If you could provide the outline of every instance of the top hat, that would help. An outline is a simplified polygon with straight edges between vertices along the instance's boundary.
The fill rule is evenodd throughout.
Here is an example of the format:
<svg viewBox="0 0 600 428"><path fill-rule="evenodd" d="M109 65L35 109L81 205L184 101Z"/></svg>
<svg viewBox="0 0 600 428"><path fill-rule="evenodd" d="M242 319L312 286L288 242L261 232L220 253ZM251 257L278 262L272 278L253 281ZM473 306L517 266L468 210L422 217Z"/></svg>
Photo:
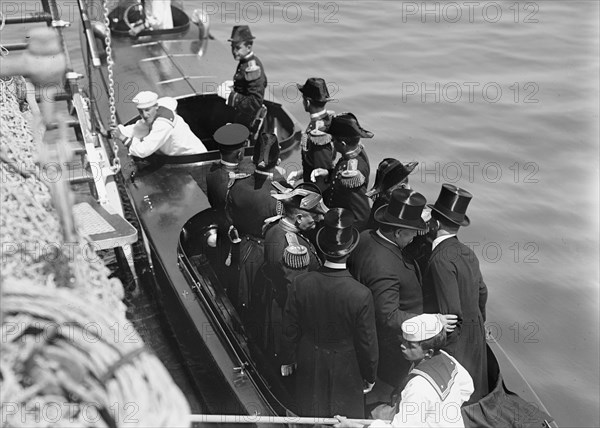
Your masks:
<svg viewBox="0 0 600 428"><path fill-rule="evenodd" d="M321 214L326 214L328 210L324 203L320 190L316 184L308 182L301 182L292 189L286 189L281 193L270 195L279 201L281 201L284 206L298 208L312 213ZM273 185L278 188L274 181Z"/></svg>
<svg viewBox="0 0 600 428"><path fill-rule="evenodd" d="M390 203L382 206L375 211L374 218L378 223L410 229L426 231L426 225L424 221L421 217L422 211L426 203L426 199L422 194L410 189L395 189L392 193Z"/></svg>
<svg viewBox="0 0 600 428"><path fill-rule="evenodd" d="M250 132L249 132L248 128L241 124L231 123L220 127L213 135L215 142L218 144L221 151L232 151L241 148L247 140Z"/></svg>
<svg viewBox="0 0 600 428"><path fill-rule="evenodd" d="M245 25L239 25L233 27L231 37L228 41L232 43L239 43L247 41L251 41L255 39L250 30L249 26Z"/></svg>
<svg viewBox="0 0 600 428"><path fill-rule="evenodd" d="M466 210L473 196L470 192L451 184L446 183L443 184L439 195L434 205L428 204L431 209L453 223L460 226L468 226L471 222L466 214Z"/></svg>
<svg viewBox="0 0 600 428"><path fill-rule="evenodd" d="M324 221L324 226L316 233L316 244L320 251L327 256L335 258L346 256L355 248L358 243L360 238L359 231L353 227L355 220L354 214L350 210L343 208L332 208L325 214Z"/></svg>
<svg viewBox="0 0 600 428"><path fill-rule="evenodd" d="M304 97L308 98L314 101L324 103L332 100L329 95L329 94L325 80L321 78L312 77L308 78L304 85L297 84L298 89L302 93Z"/></svg>
<svg viewBox="0 0 600 428"><path fill-rule="evenodd" d="M418 164L418 162L411 162L404 164L397 160L392 158L386 158L380 162L376 174L375 183L371 190L366 193L366 196L370 197L374 197L389 190L389 189L405 180Z"/></svg>
<svg viewBox="0 0 600 428"><path fill-rule="evenodd" d="M406 320L401 324L402 335L403 339L409 342L420 342L434 337L443 331L444 326L438 314L422 314Z"/></svg>
<svg viewBox="0 0 600 428"><path fill-rule="evenodd" d="M158 104L158 95L151 91L141 91L131 100L138 105L135 106L139 109L143 109L151 107Z"/></svg>
<svg viewBox="0 0 600 428"><path fill-rule="evenodd" d="M280 151L279 143L276 135L272 133L262 133L256 142L254 147L253 162L258 169L264 170L273 168L276 166L279 159Z"/></svg>
<svg viewBox="0 0 600 428"><path fill-rule="evenodd" d="M329 127L328 132L330 135L338 137L349 137L372 138L374 134L373 133L361 128L355 115L351 113L341 113L341 114L334 116Z"/></svg>

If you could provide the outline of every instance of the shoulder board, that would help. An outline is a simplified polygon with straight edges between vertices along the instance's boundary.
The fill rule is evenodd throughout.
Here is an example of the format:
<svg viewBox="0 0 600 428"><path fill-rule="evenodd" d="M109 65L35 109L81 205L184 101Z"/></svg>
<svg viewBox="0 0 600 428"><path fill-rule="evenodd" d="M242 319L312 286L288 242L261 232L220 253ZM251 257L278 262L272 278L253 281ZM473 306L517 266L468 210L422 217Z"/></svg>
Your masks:
<svg viewBox="0 0 600 428"><path fill-rule="evenodd" d="M307 248L299 243L297 236L293 232L288 232L285 234L288 245L284 250L283 257L283 261L286 266L293 269L303 269L308 267L310 260Z"/></svg>
<svg viewBox="0 0 600 428"><path fill-rule="evenodd" d="M252 81L257 79L262 76L262 72L261 67L257 65L255 60L249 60L248 65L244 71L245 75L245 79L248 81Z"/></svg>
<svg viewBox="0 0 600 428"><path fill-rule="evenodd" d="M232 187L236 180L239 180L244 179L250 176L250 174L246 173L239 173L229 172L228 188Z"/></svg>
<svg viewBox="0 0 600 428"><path fill-rule="evenodd" d="M358 169L358 163L357 159L350 159L347 164L345 169L340 171L340 178L341 184L345 187L350 188L354 188L362 186L366 180L364 176Z"/></svg>

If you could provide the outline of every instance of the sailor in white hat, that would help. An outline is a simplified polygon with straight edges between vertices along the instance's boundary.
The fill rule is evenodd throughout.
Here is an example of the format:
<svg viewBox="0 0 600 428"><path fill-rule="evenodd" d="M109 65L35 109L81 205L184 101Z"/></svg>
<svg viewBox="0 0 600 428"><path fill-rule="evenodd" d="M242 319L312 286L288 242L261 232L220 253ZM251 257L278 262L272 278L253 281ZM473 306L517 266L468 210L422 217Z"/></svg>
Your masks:
<svg viewBox="0 0 600 428"><path fill-rule="evenodd" d="M122 141L129 150L129 154L142 158L147 157L154 153L170 156L192 155L207 152L206 148L200 140L191 130L183 118L176 113L177 102L174 98L168 97L159 98L156 93L149 91L142 91L131 100L135 103L141 118L135 124L126 126L119 125L113 137Z"/></svg>
<svg viewBox="0 0 600 428"><path fill-rule="evenodd" d="M405 358L413 363L408 376L408 381L401 393L400 400L396 407L384 406L397 411L390 422L388 418L383 418L383 409L379 408L379 415L375 412L375 417L382 416L370 424L369 428L390 427L464 427L461 409L462 404L468 400L474 390L473 381L466 369L453 357L441 350L446 341L446 333L443 319L437 314L422 314L402 322L402 352ZM362 425L349 422L345 417L337 416L340 421L335 427L362 427Z"/></svg>

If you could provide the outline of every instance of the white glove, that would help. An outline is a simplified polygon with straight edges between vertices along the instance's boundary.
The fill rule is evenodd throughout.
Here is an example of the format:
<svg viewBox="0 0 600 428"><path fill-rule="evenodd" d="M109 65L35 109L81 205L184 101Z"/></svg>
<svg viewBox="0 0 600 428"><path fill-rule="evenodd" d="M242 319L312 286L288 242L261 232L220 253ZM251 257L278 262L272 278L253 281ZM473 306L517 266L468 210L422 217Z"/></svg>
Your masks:
<svg viewBox="0 0 600 428"><path fill-rule="evenodd" d="M286 376L288 376L292 374L295 368L296 364L294 362L293 364L285 365L281 365L281 375L285 377Z"/></svg>
<svg viewBox="0 0 600 428"><path fill-rule="evenodd" d="M329 175L329 171L323 168L315 168L311 173L311 180L312 182L316 182L316 178L320 176L325 176L325 177Z"/></svg>
<svg viewBox="0 0 600 428"><path fill-rule="evenodd" d="M370 392L373 388L375 384L375 382L371 383L365 380L363 380L363 394L366 394Z"/></svg>
<svg viewBox="0 0 600 428"><path fill-rule="evenodd" d="M296 171L292 171L288 176L286 180L288 183L293 185L295 181L302 177L303 173L302 170L298 170Z"/></svg>
<svg viewBox="0 0 600 428"><path fill-rule="evenodd" d="M217 95L222 98L226 100L230 97L229 96L233 89L233 81L229 80L224 82L217 88Z"/></svg>

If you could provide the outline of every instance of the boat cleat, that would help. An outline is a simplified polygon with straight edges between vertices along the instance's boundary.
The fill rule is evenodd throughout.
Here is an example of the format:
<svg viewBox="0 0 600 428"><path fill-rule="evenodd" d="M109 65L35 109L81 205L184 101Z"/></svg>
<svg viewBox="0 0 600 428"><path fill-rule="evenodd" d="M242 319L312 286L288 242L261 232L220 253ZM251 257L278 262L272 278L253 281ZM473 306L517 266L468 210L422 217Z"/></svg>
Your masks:
<svg viewBox="0 0 600 428"><path fill-rule="evenodd" d="M54 20L51 22L51 26L54 28L64 28L72 26L70 21L60 20Z"/></svg>

